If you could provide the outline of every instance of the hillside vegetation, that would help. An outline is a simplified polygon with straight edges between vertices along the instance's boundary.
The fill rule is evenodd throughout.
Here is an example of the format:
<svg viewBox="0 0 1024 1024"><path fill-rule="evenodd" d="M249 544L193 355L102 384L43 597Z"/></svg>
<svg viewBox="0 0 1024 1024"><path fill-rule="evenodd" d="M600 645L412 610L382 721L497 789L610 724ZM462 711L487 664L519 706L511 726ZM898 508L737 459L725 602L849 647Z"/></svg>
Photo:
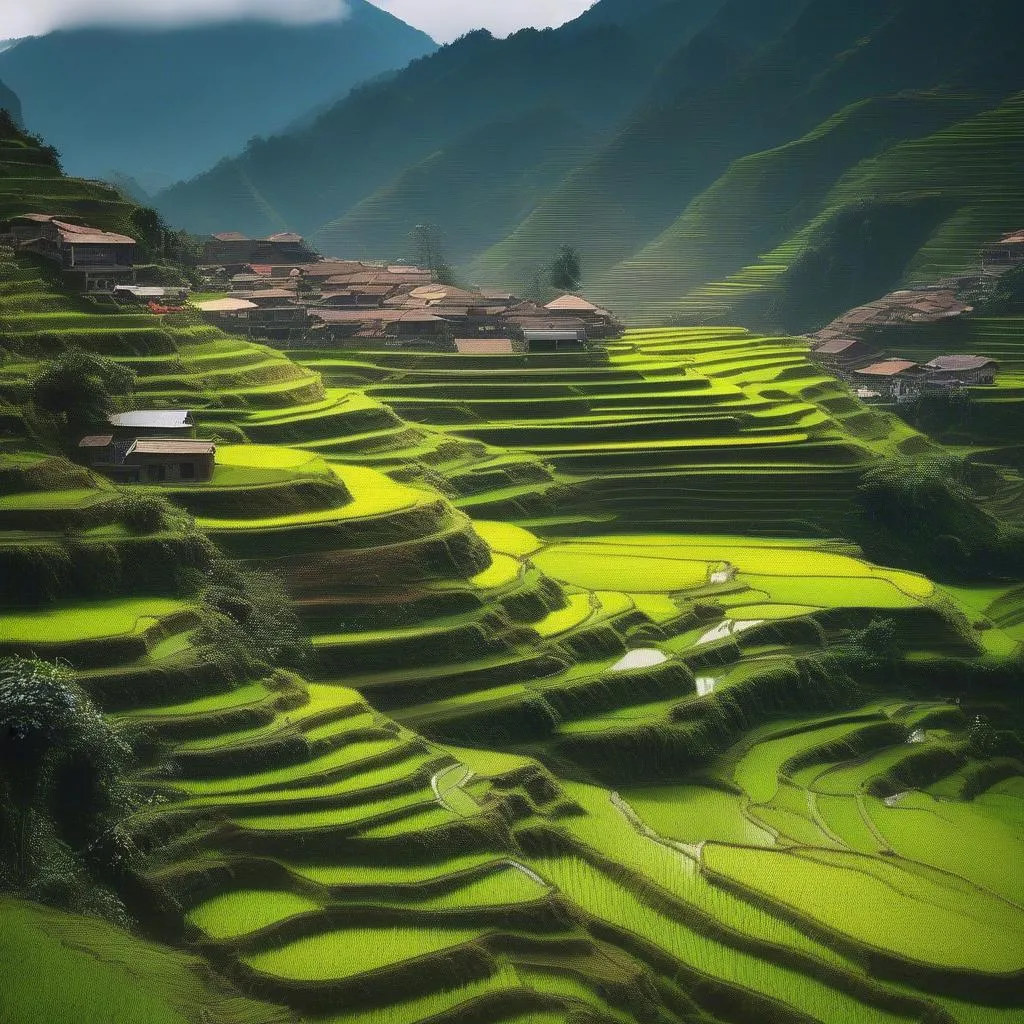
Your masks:
<svg viewBox="0 0 1024 1024"><path fill-rule="evenodd" d="M269 1009L185 987L179 954L135 951L123 932L11 904L19 947L67 968L51 1019L112 1009L122 963L132 955L132 986L154 1019L174 1021L183 996L210 1020L377 1024L420 1021L782 1024L997 1024L1022 1010L1021 750L1010 692L1019 685L1024 599L1018 582L996 579L939 585L917 572L880 567L835 537L862 471L931 447L902 422L868 410L807 362L805 343L719 329L642 330L591 354L466 359L412 352L299 352L300 362L177 314L122 313L66 296L39 265L5 251L0 266L2 449L0 456L0 658L31 655L64 663L140 760L131 782L149 797L122 825L139 854L123 897L142 929L159 929ZM219 447L210 484L118 487L65 458L48 417L31 401L40 368L76 345L135 372L131 407L189 407ZM57 209L83 185L45 171L36 178L39 201ZM268 617L309 640L284 651L264 627ZM29 163L45 164L31 139L16 137ZM82 968L94 948L106 949L102 971ZM996 472L998 492L1020 484L1009 470ZM76 933L68 953L53 952L53 937Z"/></svg>

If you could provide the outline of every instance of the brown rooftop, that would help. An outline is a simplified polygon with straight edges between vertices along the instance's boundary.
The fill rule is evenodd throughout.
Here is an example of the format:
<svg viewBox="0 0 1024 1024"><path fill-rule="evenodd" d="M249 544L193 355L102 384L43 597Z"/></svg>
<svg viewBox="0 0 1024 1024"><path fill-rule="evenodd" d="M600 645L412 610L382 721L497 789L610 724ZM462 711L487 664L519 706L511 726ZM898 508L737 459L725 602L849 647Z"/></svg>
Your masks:
<svg viewBox="0 0 1024 1024"><path fill-rule="evenodd" d="M102 448L110 446L113 441L113 435L108 434L104 435L91 435L83 437L80 441L78 447L83 448Z"/></svg>
<svg viewBox="0 0 1024 1024"><path fill-rule="evenodd" d="M948 355L937 357L926 364L926 369L945 371L952 371L981 369L990 366L997 367L998 363L992 358L976 355Z"/></svg>
<svg viewBox="0 0 1024 1024"><path fill-rule="evenodd" d="M1007 235L1002 238L999 244L1024 244L1024 230L1020 230Z"/></svg>
<svg viewBox="0 0 1024 1024"><path fill-rule="evenodd" d="M511 339L503 338L476 338L472 339L455 339L455 346L459 354L472 355L507 355L514 354L514 346Z"/></svg>
<svg viewBox="0 0 1024 1024"><path fill-rule="evenodd" d="M598 307L582 297L571 294L564 294L546 305L546 309L554 311L589 312L596 312Z"/></svg>
<svg viewBox="0 0 1024 1024"><path fill-rule="evenodd" d="M878 362L857 371L860 374L872 376L895 376L914 369L921 370L920 365L912 361L900 359L894 359Z"/></svg>
<svg viewBox="0 0 1024 1024"><path fill-rule="evenodd" d="M846 352L855 347L865 344L857 339L839 338L824 342L813 349L814 354L841 354Z"/></svg>

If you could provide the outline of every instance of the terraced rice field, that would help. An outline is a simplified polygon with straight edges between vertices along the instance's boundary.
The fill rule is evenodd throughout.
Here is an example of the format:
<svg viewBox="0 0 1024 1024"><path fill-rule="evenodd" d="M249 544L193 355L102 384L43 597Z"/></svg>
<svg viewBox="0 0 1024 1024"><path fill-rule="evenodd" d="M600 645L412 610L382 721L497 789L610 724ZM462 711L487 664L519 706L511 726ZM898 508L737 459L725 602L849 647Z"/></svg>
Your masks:
<svg viewBox="0 0 1024 1024"><path fill-rule="evenodd" d="M153 345L97 323L93 343L139 373L138 405L187 402L206 436L219 437L217 474L208 486L158 488L231 558L281 574L315 652L302 677L280 669L245 673L197 641L197 582L168 568L194 557L195 529L185 520L148 535L96 524L69 538L65 526L117 492L19 438L7 444L0 500L0 571L47 573L38 604L0 615L0 650L38 650L66 660L108 715L156 740L138 782L159 798L131 821L152 881L181 905L187 942L246 992L321 1024L472 1020L486 1022L649 1021L996 1024L1021 1013L1022 894L1019 890L1020 765L1005 765L978 792L964 714L937 696L891 700L827 659L876 616L891 617L906 656L996 670L1019 652L1019 592L1010 586L979 594L870 564L834 537L855 475L910 437L908 429L869 413L870 431L852 431L819 405L840 386L811 370L801 344L725 331L641 331L595 355L451 369L450 359L403 353L306 354L303 367L264 347L165 320ZM22 392L33 365L26 357L0 366L3 395ZM28 267L7 265L8 295L46 293ZM16 515L46 506L57 515L27 530ZM71 554L97 559L94 573L69 572ZM984 644L964 621L985 619ZM118 564L114 595L103 566Z"/></svg>

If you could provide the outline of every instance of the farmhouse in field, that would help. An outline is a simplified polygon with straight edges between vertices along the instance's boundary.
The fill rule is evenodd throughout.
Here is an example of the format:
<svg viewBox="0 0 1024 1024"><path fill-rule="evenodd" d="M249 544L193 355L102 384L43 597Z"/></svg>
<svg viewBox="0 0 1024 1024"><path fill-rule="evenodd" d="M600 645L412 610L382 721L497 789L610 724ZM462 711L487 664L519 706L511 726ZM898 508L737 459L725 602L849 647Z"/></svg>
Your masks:
<svg viewBox="0 0 1024 1024"><path fill-rule="evenodd" d="M297 234L286 232L275 234L266 238L254 239L237 232L225 232L212 235L204 244L203 263L210 265L227 265L259 263L266 264L298 264L314 259L316 254L307 246L303 238Z"/></svg>
<svg viewBox="0 0 1024 1024"><path fill-rule="evenodd" d="M837 338L822 342L814 347L811 354L814 360L838 375L847 374L879 360L880 355L873 347L858 339L844 338Z"/></svg>
<svg viewBox="0 0 1024 1024"><path fill-rule="evenodd" d="M212 478L215 465L216 444L213 440L194 439L195 421L188 410L138 410L108 416L110 431L86 436L79 441L78 448L85 462L94 469L122 483L207 482Z"/></svg>
<svg viewBox="0 0 1024 1024"><path fill-rule="evenodd" d="M961 386L976 385L991 385L995 383L995 376L1000 367L996 360L984 356L972 355L949 355L936 357L924 366L927 373L927 382L931 385Z"/></svg>
<svg viewBox="0 0 1024 1024"><path fill-rule="evenodd" d="M1002 272L1024 264L1024 229L1004 236L1000 241L991 244L984 249L982 259L984 270Z"/></svg>
<svg viewBox="0 0 1024 1024"><path fill-rule="evenodd" d="M133 278L137 243L134 238L63 219L54 215L26 214L11 219L7 225L6 235L20 251L34 254L58 266L68 284L86 292L111 293L117 285L127 283Z"/></svg>
<svg viewBox="0 0 1024 1024"><path fill-rule="evenodd" d="M151 483L174 482L200 483L212 480L215 464L216 443L209 440L150 438L139 438L132 442L125 452L115 474L120 479L126 482Z"/></svg>
<svg viewBox="0 0 1024 1024"><path fill-rule="evenodd" d="M874 363L857 371L855 376L861 380L862 386L869 386L883 395L898 401L906 401L918 393L923 378L927 376L927 371L916 362L903 359L889 359Z"/></svg>

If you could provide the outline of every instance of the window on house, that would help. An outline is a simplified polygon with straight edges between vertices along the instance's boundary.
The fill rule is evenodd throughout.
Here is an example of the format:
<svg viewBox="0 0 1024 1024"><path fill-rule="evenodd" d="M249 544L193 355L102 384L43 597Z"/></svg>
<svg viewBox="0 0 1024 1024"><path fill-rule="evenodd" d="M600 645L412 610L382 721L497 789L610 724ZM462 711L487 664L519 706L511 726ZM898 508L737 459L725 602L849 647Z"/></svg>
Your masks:
<svg viewBox="0 0 1024 1024"><path fill-rule="evenodd" d="M196 465L192 462L182 462L180 465L180 478L184 480L192 480L196 478Z"/></svg>

